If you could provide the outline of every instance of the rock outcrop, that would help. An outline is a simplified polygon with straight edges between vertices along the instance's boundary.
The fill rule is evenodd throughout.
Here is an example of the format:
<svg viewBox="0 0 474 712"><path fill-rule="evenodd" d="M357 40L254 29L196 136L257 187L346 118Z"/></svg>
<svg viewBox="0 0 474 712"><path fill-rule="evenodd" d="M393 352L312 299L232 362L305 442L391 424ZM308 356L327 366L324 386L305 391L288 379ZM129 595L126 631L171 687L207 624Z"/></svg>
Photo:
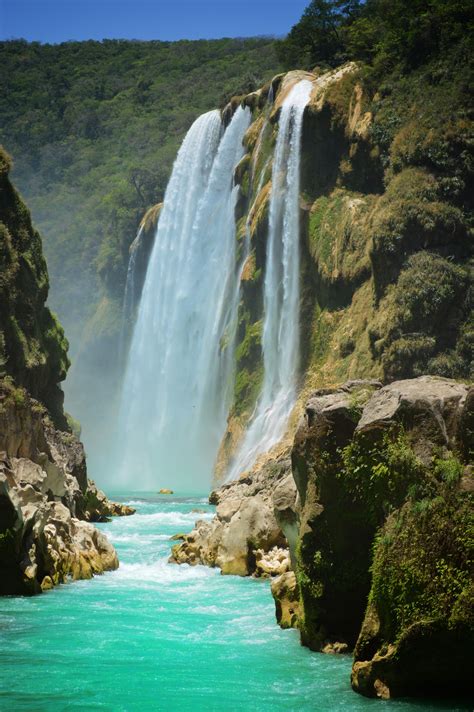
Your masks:
<svg viewBox="0 0 474 712"><path fill-rule="evenodd" d="M0 594L31 594L40 592L69 579L85 578L119 566L115 550L104 535L89 522L102 521L111 515L132 513L131 509L108 501L105 495L88 479L83 446L73 433L63 409L63 394L58 383L65 378L68 366L67 343L62 328L45 304L48 294L48 276L39 235L32 225L29 212L8 178L10 159L0 148L0 527Z"/></svg>
<svg viewBox="0 0 474 712"><path fill-rule="evenodd" d="M132 509L108 501L105 495L87 478L85 458L82 445L72 433L56 430L45 408L37 401L30 398L24 389L16 387L7 378L0 382L0 594L34 594L70 579L87 578L118 566L118 560L114 549L105 536L89 522L104 521L108 516L132 513Z"/></svg>
<svg viewBox="0 0 474 712"><path fill-rule="evenodd" d="M370 696L393 696L438 693L457 695L466 691L470 680L467 662L474 638L474 630L470 608L472 569L468 530L472 515L472 492L467 481L473 476L461 453L473 452L472 428L463 426L473 420L470 386L446 379L426 376L392 383L384 387L374 382L351 382L340 388L316 392L308 401L305 415L298 429L292 453L293 472L300 500L300 521L296 570L301 606L298 623L303 643L315 650L327 650L337 643L356 648L352 679L353 689Z"/></svg>
<svg viewBox="0 0 474 712"><path fill-rule="evenodd" d="M172 559L178 563L202 564L220 567L222 574L253 575L275 575L288 568L289 554L281 555L286 564L279 560L280 552L270 553L276 547L286 547L285 536L275 517L273 501L273 490L285 480L289 485L290 459L286 456L279 460L270 459L260 469L222 487L211 493L210 501L217 505L215 517L210 521L197 521L194 531L184 536L183 542L174 546L172 552Z"/></svg>
<svg viewBox="0 0 474 712"><path fill-rule="evenodd" d="M275 603L276 620L282 629L298 627L300 612L300 604L299 589L294 571L290 570L272 580L271 590Z"/></svg>

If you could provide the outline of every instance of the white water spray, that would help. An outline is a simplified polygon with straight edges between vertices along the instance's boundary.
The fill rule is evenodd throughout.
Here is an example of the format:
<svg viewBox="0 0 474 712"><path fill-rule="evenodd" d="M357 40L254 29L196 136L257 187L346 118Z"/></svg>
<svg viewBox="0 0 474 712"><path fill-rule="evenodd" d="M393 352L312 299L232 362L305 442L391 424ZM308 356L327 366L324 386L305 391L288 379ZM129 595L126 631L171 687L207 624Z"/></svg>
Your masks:
<svg viewBox="0 0 474 712"><path fill-rule="evenodd" d="M222 127L219 112L215 111L201 116L190 129L179 151L167 189L148 268L129 354L123 390L118 432L121 443L120 485L137 485L144 488L171 482L175 486L208 484L218 446L224 430L231 392L234 363L233 340L227 341L236 321L235 291L238 274L236 269L234 213L238 189L233 184L233 171L244 152L242 140L250 121L250 111L239 108L220 141Z"/></svg>
<svg viewBox="0 0 474 712"><path fill-rule="evenodd" d="M309 100L313 84L307 80L303 80L294 86L283 103L279 121L279 129L272 170L272 187L270 201L269 228L264 286L264 320L262 344L263 348L264 376L262 391L248 429L229 471L227 480L234 479L252 466L259 455L267 451L283 437L291 411L295 402L299 363L299 204L301 136L304 110Z"/></svg>

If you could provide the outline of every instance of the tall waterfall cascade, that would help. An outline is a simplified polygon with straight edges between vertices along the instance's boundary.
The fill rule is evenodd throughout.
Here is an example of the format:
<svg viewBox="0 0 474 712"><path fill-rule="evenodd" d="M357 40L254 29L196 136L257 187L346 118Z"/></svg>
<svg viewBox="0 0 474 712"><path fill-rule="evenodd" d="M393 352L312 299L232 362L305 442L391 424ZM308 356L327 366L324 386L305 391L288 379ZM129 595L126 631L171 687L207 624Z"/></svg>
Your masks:
<svg viewBox="0 0 474 712"><path fill-rule="evenodd" d="M299 300L300 296L299 213L300 164L301 139L304 110L309 100L313 85L309 80L302 80L293 87L284 101L281 110L278 133L273 162L265 277L264 282L264 314L262 344L264 373L261 393L246 433L227 474L227 480L233 480L253 465L259 455L269 450L282 438L286 429L289 416L295 404L299 364Z"/></svg>
<svg viewBox="0 0 474 712"><path fill-rule="evenodd" d="M244 154L243 137L250 123L250 109L238 108L224 134L219 111L213 111L199 117L188 132L178 153L167 188L147 271L127 361L118 425L119 483L129 485L136 481L142 489L170 481L178 487L191 481L203 484L208 483L217 450L224 431L232 394L234 362L234 345L237 319L239 270L236 266L235 209L239 189L233 182L234 169Z"/></svg>

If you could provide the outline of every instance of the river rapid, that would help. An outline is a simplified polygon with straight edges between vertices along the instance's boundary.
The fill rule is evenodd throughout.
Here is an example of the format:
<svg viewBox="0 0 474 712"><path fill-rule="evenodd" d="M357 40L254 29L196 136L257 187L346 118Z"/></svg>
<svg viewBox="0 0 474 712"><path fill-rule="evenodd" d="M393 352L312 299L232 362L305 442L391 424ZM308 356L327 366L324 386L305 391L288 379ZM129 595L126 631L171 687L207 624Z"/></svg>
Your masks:
<svg viewBox="0 0 474 712"><path fill-rule="evenodd" d="M113 712L181 711L276 712L285 710L323 712L339 711L410 712L417 710L467 710L454 704L394 701L384 702L362 698L351 691L349 683L351 656L332 656L314 653L300 646L297 631L282 631L275 623L274 606L267 581L220 575L218 570L169 564L170 535L191 530L195 519L212 517L213 509L203 496L128 495L120 499L137 508L137 514L100 525L116 546L120 560L119 569L88 581L73 582L32 598L14 597L0 599L0 711L5 712L55 712L70 710Z"/></svg>

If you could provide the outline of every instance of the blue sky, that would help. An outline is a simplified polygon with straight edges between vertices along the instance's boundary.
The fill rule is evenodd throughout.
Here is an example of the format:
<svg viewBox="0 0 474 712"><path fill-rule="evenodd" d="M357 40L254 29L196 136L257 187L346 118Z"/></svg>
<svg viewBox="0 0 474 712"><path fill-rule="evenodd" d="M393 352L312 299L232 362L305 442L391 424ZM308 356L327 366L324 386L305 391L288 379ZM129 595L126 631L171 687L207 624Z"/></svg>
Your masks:
<svg viewBox="0 0 474 712"><path fill-rule="evenodd" d="M309 0L0 0L0 39L20 38L53 43L69 40L115 38L176 40L184 38L191 39L267 35L284 35L300 17Z"/></svg>

